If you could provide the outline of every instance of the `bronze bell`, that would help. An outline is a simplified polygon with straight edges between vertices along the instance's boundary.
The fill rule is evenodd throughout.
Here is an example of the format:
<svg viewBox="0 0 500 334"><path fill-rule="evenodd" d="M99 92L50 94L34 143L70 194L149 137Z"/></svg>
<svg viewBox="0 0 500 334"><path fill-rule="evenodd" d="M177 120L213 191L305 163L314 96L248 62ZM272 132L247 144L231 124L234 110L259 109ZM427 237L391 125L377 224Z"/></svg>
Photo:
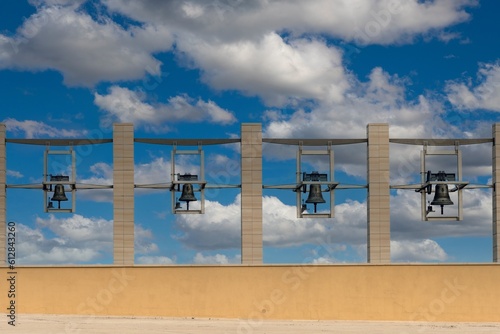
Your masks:
<svg viewBox="0 0 500 334"><path fill-rule="evenodd" d="M56 200L58 203L58 207L60 210L60 202L63 201L68 201L68 199L65 194L64 186L61 184L56 184L55 186L53 198L52 196L51 201L55 202Z"/></svg>
<svg viewBox="0 0 500 334"><path fill-rule="evenodd" d="M320 184L311 184L310 186L310 190L309 195L306 201L304 202L309 203L313 203L314 205L314 213L316 213L316 207L318 203L326 203L322 195L321 186Z"/></svg>
<svg viewBox="0 0 500 334"><path fill-rule="evenodd" d="M443 214L443 206L446 205L453 205L454 203L450 200L448 185L444 184L437 184L435 188L435 195L433 200L430 205L440 205L441 209L441 214Z"/></svg>
<svg viewBox="0 0 500 334"><path fill-rule="evenodd" d="M186 202L187 208L188 211L189 209L189 202L192 201L197 201L196 197L194 196L194 192L192 184L186 183L188 184L183 184L181 198L180 196L179 201L181 201Z"/></svg>

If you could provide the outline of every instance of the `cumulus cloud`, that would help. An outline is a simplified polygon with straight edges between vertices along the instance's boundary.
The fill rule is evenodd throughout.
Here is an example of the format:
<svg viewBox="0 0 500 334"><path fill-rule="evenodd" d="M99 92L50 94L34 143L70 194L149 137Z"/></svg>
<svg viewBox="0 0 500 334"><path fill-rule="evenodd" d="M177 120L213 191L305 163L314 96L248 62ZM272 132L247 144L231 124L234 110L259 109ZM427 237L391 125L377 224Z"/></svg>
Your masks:
<svg viewBox="0 0 500 334"><path fill-rule="evenodd" d="M137 259L136 263L139 264L157 264L162 265L175 264L175 260L165 256L139 256Z"/></svg>
<svg viewBox="0 0 500 334"><path fill-rule="evenodd" d="M266 138L327 138L334 134L336 138L366 138L366 124L371 123L391 122L390 133L391 137L417 137L432 134L434 114L440 112L425 96L420 96L414 101L407 101L405 81L396 75L391 75L380 68L374 68L365 82L359 81L354 84L356 88L343 103L333 104L321 104L309 111L301 109L290 115L273 116L263 130Z"/></svg>
<svg viewBox="0 0 500 334"><path fill-rule="evenodd" d="M347 248L355 250L361 255L366 253L367 224L366 219L367 202L349 201L335 206L335 219L296 218L296 206L285 204L275 196L263 196L263 239L265 247L295 247L309 245L319 245L327 254L313 253L310 260L314 263L338 262L336 253L345 252ZM426 222L420 220L420 195L412 190L402 190L391 197L391 238L392 256L394 261L447 261L448 255L433 238L483 236L491 235L491 192L482 190L464 190L464 220L459 222L455 221L438 221ZM175 227L179 232L174 237L181 241L187 247L201 251L215 251L240 247L240 199L238 195L234 202L226 206L208 200L206 207L207 215L179 215L175 221ZM447 215L456 214L456 206L446 206L445 210ZM457 200L453 194L452 200L457 204Z"/></svg>
<svg viewBox="0 0 500 334"><path fill-rule="evenodd" d="M354 88L346 94L347 98L343 102L334 104L322 103L308 110L300 108L288 115L275 109L264 112L263 136L267 138L366 138L366 125L370 123L388 123L390 138L486 138L491 136L491 124L474 121L467 126L461 120L458 127L446 121L443 104L431 97L421 95L412 100L407 97L408 83L407 79L392 75L380 68L374 68L368 76L366 81L356 81L352 82ZM390 144L391 183L402 184L415 181L420 172L420 155L421 147L409 145ZM366 179L366 144L342 145L334 147L336 169L357 177ZM463 166L464 175L491 175L491 144L463 146L461 148L464 153ZM273 144L264 146L264 153L267 158L274 160L295 159L296 148Z"/></svg>
<svg viewBox="0 0 500 334"><path fill-rule="evenodd" d="M177 31L187 31L193 34L200 35L202 39L233 41L241 39L253 39L272 31L286 31L299 36L310 33L324 34L332 37L364 44L387 44L409 42L416 36L441 31L445 28L469 19L470 15L466 12L466 8L477 3L472 0L462 0L458 1L440 0L424 3L417 0L346 0L336 1L322 0L300 1L260 1L256 2L236 1L224 1L208 2L201 0L160 2L152 0L137 2L122 0L104 0L105 4L111 9L143 22L165 23Z"/></svg>
<svg viewBox="0 0 500 334"><path fill-rule="evenodd" d="M245 40L233 43L220 43L192 38L187 38L178 42L178 48L184 52L193 62L195 66L203 70L202 79L217 90L238 90L249 95L257 95L270 105L281 105L304 99L315 99L338 102L342 100L346 89L349 88L348 77L344 70L342 63L342 54L337 48L327 46L323 41L307 39L295 39L287 41L274 32L265 35L258 41Z"/></svg>
<svg viewBox="0 0 500 334"><path fill-rule="evenodd" d="M163 157L153 157L151 161L134 164L134 183L138 185L165 184L171 182L171 160ZM113 185L113 168L111 164L99 162L89 167L89 176L77 180L77 183L97 185ZM94 190L86 190L81 192L81 198L101 202L113 202L113 193L112 189L96 189ZM187 156L179 156L176 161L176 171L184 173L199 174L199 165L197 165ZM139 188L135 190L138 194L145 193L149 193L156 190L152 190L145 188Z"/></svg>
<svg viewBox="0 0 500 334"><path fill-rule="evenodd" d="M448 256L438 243L429 239L418 241L405 240L399 241L391 241L391 260L395 262L442 262L447 260Z"/></svg>
<svg viewBox="0 0 500 334"><path fill-rule="evenodd" d="M118 81L144 79L147 74L161 76L161 62L154 56L158 53L171 51L174 42L180 61L189 62L202 70L204 80L216 89L240 90L248 94L261 96L273 106L299 98L327 98L338 102L348 85L338 49L325 43L318 35L359 44L388 44L412 42L416 36L445 36L447 40L458 35L443 30L469 19L468 7L475 5L475 0L439 0L423 3L417 0L335 1L326 0L254 2L158 1L151 0L136 2L121 0L104 0L99 15L93 16L80 7L82 0L32 0L38 11L25 20L14 34L0 34L0 68L28 70L55 70L62 73L66 84L92 86L101 81ZM133 19L134 24L113 21L116 12ZM258 74L267 79L260 80Z"/></svg>
<svg viewBox="0 0 500 334"><path fill-rule="evenodd" d="M88 131L84 130L71 130L57 128L49 125L43 122L32 120L25 120L21 121L13 118L7 118L2 121L6 126L7 131L12 133L15 135L20 135L24 138L28 138L28 139L44 137L55 138L66 138L85 137Z"/></svg>
<svg viewBox="0 0 500 334"><path fill-rule="evenodd" d="M64 76L65 84L74 85L92 86L101 81L113 81L141 79L148 73L152 75L160 75L160 62L152 56L152 53L169 50L173 41L171 34L166 28L152 25L134 26L126 29L109 19L103 18L98 22L85 12L76 10L76 6L60 6L54 2L61 1L51 1L39 7L37 12L27 19L12 37L0 35L0 68L32 70L53 70L60 71Z"/></svg>
<svg viewBox="0 0 500 334"><path fill-rule="evenodd" d="M366 138L366 124L371 123L389 123L390 138L432 138L444 128L439 117L441 113L441 105L436 103L424 96L420 96L413 101L406 98L406 81L396 75L391 75L379 68L375 68L371 72L366 81L353 81L353 89L342 103L322 103L309 110L299 109L290 114L285 114L275 110L269 111L263 116L267 119L263 129L265 138ZM335 159L337 168L351 175L366 178L366 144L335 146ZM295 156L295 150L285 150L282 145L269 145L265 151L266 156L276 159L289 159ZM391 154L409 149L401 146L391 146ZM398 158L409 155L394 154Z"/></svg>
<svg viewBox="0 0 500 334"><path fill-rule="evenodd" d="M205 201L206 215L177 215L175 221L175 227L178 231L173 237L192 249L203 250L210 250L236 248L240 246L241 235L240 216L241 218L240 200L239 195L234 202L226 206L219 203L207 200ZM200 203L194 202L195 206Z"/></svg>
<svg viewBox="0 0 500 334"><path fill-rule="evenodd" d="M23 264L60 264L100 262L107 256L111 256L113 235L113 221L95 217L85 217L77 214L64 218L58 218L51 214L46 218L36 217L36 227L33 228L23 224L18 224L19 235L18 240L18 263ZM135 248L137 254L147 254L158 251L158 246L150 240L153 239L151 232L140 225L135 225Z"/></svg>
<svg viewBox="0 0 500 334"><path fill-rule="evenodd" d="M399 190L396 196L391 196L391 238L394 240L420 240L444 237L461 237L484 236L491 235L492 231L492 209L491 191L476 189L472 190L463 190L463 207L464 219L461 221L422 221L420 209L420 194L416 193L412 190ZM443 207L445 214L452 216L457 215L457 202L456 193L450 193L451 199L456 205ZM440 216L440 211L432 215ZM439 211L439 207L433 208ZM433 198L431 194L430 201Z"/></svg>
<svg viewBox="0 0 500 334"><path fill-rule="evenodd" d="M325 219L301 219L296 217L296 207L285 204L274 196L263 196L263 239L265 247L283 247L298 246L306 244L330 244L344 242L358 245L366 242L366 205L355 201L335 206L335 220ZM240 194L233 203L225 206L217 202L206 201L206 212L210 214L200 215L180 215L176 217L175 224L178 233L174 236L188 247L200 250L213 250L239 248L241 244L241 228L240 224L241 210Z"/></svg>
<svg viewBox="0 0 500 334"><path fill-rule="evenodd" d="M11 170L7 170L6 173L7 176L15 178L20 178L24 177L24 175L18 171Z"/></svg>
<svg viewBox="0 0 500 334"><path fill-rule="evenodd" d="M37 6L49 5L50 6L56 5L63 6L72 6L77 7L86 1L87 0L28 0L32 5Z"/></svg>
<svg viewBox="0 0 500 334"><path fill-rule="evenodd" d="M197 252L193 259L193 263L198 264L223 264L238 263L242 262L240 256L236 256L232 258L228 258L225 254L205 255L201 252Z"/></svg>
<svg viewBox="0 0 500 334"><path fill-rule="evenodd" d="M142 93L118 86L112 86L107 95L94 94L94 102L104 113L104 117L103 122L109 124L115 121L122 122L131 122L138 126L154 132L162 132L170 130L166 123L178 122L182 121L187 122L198 122L207 121L211 123L224 125L234 123L236 120L235 116L229 111L221 108L212 101L204 101L200 99L196 100L186 95L182 95L169 98L168 103L161 103L151 104L146 101L146 96Z"/></svg>
<svg viewBox="0 0 500 334"><path fill-rule="evenodd" d="M463 81L450 81L447 85L448 100L456 107L462 110L467 110L484 109L499 112L500 110L500 62L493 63L481 64L477 74L477 84L474 84L470 78Z"/></svg>

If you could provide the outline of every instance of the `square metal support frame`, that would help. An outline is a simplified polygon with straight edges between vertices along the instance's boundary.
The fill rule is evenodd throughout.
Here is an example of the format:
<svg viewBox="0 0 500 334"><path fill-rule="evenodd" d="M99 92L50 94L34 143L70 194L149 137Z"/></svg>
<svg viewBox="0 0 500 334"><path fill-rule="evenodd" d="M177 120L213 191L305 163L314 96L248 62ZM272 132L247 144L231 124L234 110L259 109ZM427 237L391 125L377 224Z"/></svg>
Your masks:
<svg viewBox="0 0 500 334"><path fill-rule="evenodd" d="M177 150L175 143L173 149L171 153L171 185L170 189L171 193L171 200L172 210L173 214L204 214L205 210L205 194L204 192L206 183L204 173L204 153L201 147L201 143L198 147L198 150ZM177 155L198 155L200 158L200 176L198 180L190 181L186 180L178 181L177 174L175 168L176 163L175 163ZM193 189L194 192L200 192L200 210L185 210L176 208L176 198L177 186L182 184L189 184L198 185L198 189Z"/></svg>
<svg viewBox="0 0 500 334"><path fill-rule="evenodd" d="M423 150L421 152L421 185L434 185L443 183L456 185L458 194L457 215L451 216L429 217L427 210L427 193L424 188L420 191L421 195L421 216L423 221L445 221L454 220L459 221L463 220L463 199L462 190L469 182L462 182L462 155L457 142L454 150L442 150L428 151L428 144L424 144ZM426 156L436 156L438 155L445 156L456 156L457 172L457 181L448 181L444 182L440 181L434 181L426 182L426 175L427 171L426 164Z"/></svg>
<svg viewBox="0 0 500 334"><path fill-rule="evenodd" d="M70 146L69 150L51 150L48 145L44 153L44 163L43 180L42 182L43 186L43 190L44 212L57 213L71 213L75 212L76 206L76 156L72 146ZM51 181L49 171L49 161L51 155L66 155L70 156L71 160L71 174L68 181L58 180L60 181ZM69 190L71 193L71 208L48 208L48 187L57 184L68 185L70 189ZM65 189L65 193L66 191L69 189Z"/></svg>
<svg viewBox="0 0 500 334"><path fill-rule="evenodd" d="M297 152L297 165L296 182L297 186L296 191L296 200L297 218L334 218L334 189L339 183L334 181L334 153L329 142L327 150L304 150L301 144ZM329 213L302 213L302 192L301 190L304 185L310 185L313 184L327 185L330 194L329 207ZM308 155L326 155L329 159L329 166L328 181L304 181L301 179L302 173L302 156Z"/></svg>

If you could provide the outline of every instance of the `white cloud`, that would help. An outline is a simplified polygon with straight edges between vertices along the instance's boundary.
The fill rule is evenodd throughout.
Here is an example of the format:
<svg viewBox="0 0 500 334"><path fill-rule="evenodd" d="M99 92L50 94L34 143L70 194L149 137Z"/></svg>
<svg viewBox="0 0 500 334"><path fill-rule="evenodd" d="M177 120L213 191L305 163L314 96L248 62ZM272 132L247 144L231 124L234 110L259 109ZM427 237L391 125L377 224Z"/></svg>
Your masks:
<svg viewBox="0 0 500 334"><path fill-rule="evenodd" d="M165 256L139 256L137 259L137 264L159 264L163 265L167 264L175 264L176 260Z"/></svg>
<svg viewBox="0 0 500 334"><path fill-rule="evenodd" d="M416 193L412 190L399 190L396 196L391 196L391 236L392 240L422 240L430 238L445 237L463 237L484 236L491 235L492 231L492 206L491 191L480 190L478 189L474 190L463 190L463 209L464 219L460 221L421 221L421 213L420 194ZM451 198L455 205L451 206L445 206L444 211L446 215L457 215L457 202L456 193L450 193ZM433 207L437 211L434 215L440 216L439 207ZM430 194L430 200L434 199Z"/></svg>
<svg viewBox="0 0 500 334"><path fill-rule="evenodd" d="M343 103L331 104L327 103L321 104L309 112L300 109L291 115L281 115L277 120L275 116L264 128L264 137L275 138L329 138L333 133L335 138L361 138L366 137L366 124L386 122L391 123L390 132L391 137L419 137L432 134L434 127L433 120L434 114L438 114L440 110L422 95L415 101L407 101L405 82L396 75L391 76L380 68L374 68L370 74L366 82L356 82L352 93L349 93Z"/></svg>
<svg viewBox="0 0 500 334"><path fill-rule="evenodd" d="M361 44L389 44L411 42L416 36L429 35L445 39L456 38L457 34L443 30L471 18L466 8L475 4L474 0L439 0L423 3L417 0L330 0L253 2L159 1L152 0L136 2L120 0L104 0L109 12L103 7L93 16L79 8L84 0L31 0L37 7L37 12L26 19L13 36L0 34L0 68L31 70L55 70L63 73L65 84L91 86L102 81L142 80L147 74L161 76L161 62L153 56L157 53L170 51L175 42L180 61L192 60L203 72L205 80L217 89L238 89L248 94L262 96L268 103L276 105L299 98L326 98L337 102L348 85L338 51L320 40L310 39L312 35L328 37ZM129 25L113 20L116 11L142 24ZM285 42L277 33L284 33L289 36ZM268 80L260 80L258 74L264 75ZM273 86L275 93L267 92Z"/></svg>
<svg viewBox="0 0 500 334"><path fill-rule="evenodd" d="M470 79L465 82L457 81L450 81L447 85L448 100L456 107L462 110L470 110L483 109L500 112L500 62L495 63L481 64L477 76L478 85L474 85Z"/></svg>
<svg viewBox="0 0 500 334"><path fill-rule="evenodd" d="M316 106L309 111L299 109L289 115L282 114L274 110L267 112L271 115L263 127L264 137L269 138L366 138L366 125L370 123L389 123L390 138L430 138L442 133L443 125L439 117L442 106L423 96L419 96L415 101L406 101L406 81L395 75L390 75L379 68L375 68L371 72L366 82L352 81L353 87L352 92L346 94L345 100L340 103L323 103ZM366 144L334 146L336 168L349 174L364 178L366 177ZM268 145L265 150L265 156L274 159L289 159L294 157L296 148L288 148L281 145ZM409 149L405 147L391 145L391 153ZM398 159L403 155L395 154Z"/></svg>
<svg viewBox="0 0 500 334"><path fill-rule="evenodd" d="M335 206L335 220L325 219L301 219L296 217L296 210L295 206L286 205L277 198L272 196L263 196L263 240L265 246L274 247L282 247L297 246L307 244L321 244L325 246L343 242L354 244L363 244L366 239L366 204L353 201ZM241 244L241 231L240 220L241 214L240 195L238 195L233 203L225 206L217 202L206 201L206 215L177 215L175 225L179 232L175 237L190 248L201 250L210 250L239 248Z"/></svg>
<svg viewBox="0 0 500 334"><path fill-rule="evenodd" d="M51 214L46 220L37 216L36 223L41 228L47 228L60 237L76 243L95 242L109 242L109 239L112 234L112 222L101 218L89 218L76 214L68 218L61 219Z"/></svg>
<svg viewBox="0 0 500 334"><path fill-rule="evenodd" d="M314 264L329 264L339 262L336 259L331 257L326 256L324 257L320 257L316 258L311 262Z"/></svg>
<svg viewBox="0 0 500 334"><path fill-rule="evenodd" d="M117 86L112 86L107 95L94 94L94 103L104 112L103 121L108 124L114 121L123 122L131 122L139 127L143 127L147 130L155 132L162 132L170 130L167 123L178 122L182 121L187 122L198 122L207 121L211 123L224 125L233 123L237 120L232 113L226 110L221 108L211 101L196 100L184 95L177 96L169 98L168 103L161 103L151 104L146 101L146 96L139 92Z"/></svg>
<svg viewBox="0 0 500 334"><path fill-rule="evenodd" d="M143 228L140 224L135 223L134 228L134 236L135 234L134 244L135 252L138 254L144 254L155 253L159 251L158 245L150 240L155 240L151 230Z"/></svg>
<svg viewBox="0 0 500 334"><path fill-rule="evenodd" d="M205 39L228 41L257 38L271 31L285 31L295 35L301 35L309 33L325 34L335 38L367 44L391 44L411 41L415 36L441 31L446 28L469 19L469 14L465 11L466 7L476 4L474 0L438 0L431 2L423 2L415 0L359 0L259 1L208 2L201 0L160 2L152 0L137 2L118 0L105 0L105 4L112 10L119 12L141 21L167 24L172 29L179 31L188 31Z"/></svg>
<svg viewBox="0 0 500 334"><path fill-rule="evenodd" d="M193 263L198 264L221 264L238 263L242 262L240 256L236 256L233 258L228 258L225 254L205 255L200 252L198 252L193 259Z"/></svg>
<svg viewBox="0 0 500 334"><path fill-rule="evenodd" d="M335 206L335 219L296 218L296 206L286 204L276 197L263 196L263 239L265 247L295 247L307 245L319 245L327 254L312 254L311 261L321 263L338 262L336 253L343 252L349 247L359 251L360 256L366 253L367 226L366 219L366 202L349 201ZM483 190L464 190L464 221L440 221L426 222L420 220L420 195L412 190L398 191L397 196L391 196L391 247L395 247L392 255L394 261L446 261L448 256L437 242L431 238L448 237L455 238L491 235L491 193ZM234 202L226 206L213 202L207 202L205 215L180 215L176 218L175 225L179 232L175 237L188 247L202 251L236 248L240 248L240 199L238 195ZM451 215L456 212L456 206L446 206L445 213ZM457 199L452 194L452 200L457 204Z"/></svg>
<svg viewBox="0 0 500 334"><path fill-rule="evenodd" d="M134 165L134 183L138 185L165 184L171 182L171 160L163 157L152 157L152 160L144 163L138 163ZM90 176L81 178L76 181L79 183L97 185L113 185L113 168L111 164L99 162L89 167ZM112 189L95 189L93 190L86 190L79 193L79 197L90 200L101 202L113 202L113 193ZM185 156L179 155L176 160L176 172L184 173L199 174L199 166L192 161L190 156ZM157 191L145 188L136 188L137 194L149 193Z"/></svg>
<svg viewBox="0 0 500 334"><path fill-rule="evenodd" d="M94 185L113 185L113 170L112 165L102 162L98 162L91 166L90 165L90 170L91 176L86 178L79 179L78 177L77 182L80 183ZM78 193L78 198L85 199L100 202L113 202L113 189L88 189L82 191Z"/></svg>
<svg viewBox="0 0 500 334"><path fill-rule="evenodd" d="M390 138L482 138L491 136L491 124L479 122L471 118L469 123L458 119L460 126L453 126L446 121L443 104L431 97L419 96L413 100L407 98L407 80L396 75L391 75L379 68L374 68L366 81L354 81L352 91L346 94L347 98L343 102L334 104L322 103L309 110L297 109L293 114L284 114L276 110L269 110L264 115L263 136L267 138L366 138L366 125L370 123L388 123ZM422 147L408 145L390 144L391 181L397 184L401 184L420 175L420 153ZM366 179L366 143L355 145L334 146L335 168L358 178ZM464 153L463 164L464 177L491 174L491 145L472 145L460 147ZM296 147L280 145L266 145L263 150L266 157L273 160L294 159L296 152Z"/></svg>
<svg viewBox="0 0 500 334"><path fill-rule="evenodd" d="M81 4L87 0L27 0L33 5L38 6L47 5L51 6L55 5L66 6L74 6L74 8L78 7Z"/></svg>
<svg viewBox="0 0 500 334"><path fill-rule="evenodd" d="M471 0L452 1L443 0L425 4L410 0L348 1L331 1L319 0L303 2L295 1L209 3L200 1L170 2L143 1L139 3L119 0L106 0L106 4L110 9L144 22L167 26L171 30L176 32L176 52L183 63L202 70L202 80L217 90L237 90L251 96L260 96L268 105L277 106L291 105L309 100L338 103L346 99L346 92L353 88L351 75L345 70L342 60L342 52L319 37L323 34L346 41L355 41L362 44L391 44L411 41L415 36L435 32L438 37L443 35L442 29L469 19L465 8L475 3Z"/></svg>
<svg viewBox="0 0 500 334"><path fill-rule="evenodd" d="M12 177L16 178L20 178L24 177L23 174L18 171L11 170L7 170L6 175Z"/></svg>
<svg viewBox="0 0 500 334"><path fill-rule="evenodd" d="M81 11L76 11L76 6L58 6L51 1L47 5L39 7L37 12L26 20L13 37L0 35L0 54L2 54L0 68L35 70L56 70L62 72L65 82L69 85L77 85L92 86L101 81L133 80L142 78L148 73L154 75L160 75L160 62L151 55L155 52L169 50L173 41L172 37L169 31L162 27L147 25L140 27L131 27L127 30L108 18L101 17L99 22L94 20L91 16Z"/></svg>
<svg viewBox="0 0 500 334"><path fill-rule="evenodd" d="M175 227L179 232L173 237L191 248L201 250L207 250L236 248L240 246L241 232L240 219L241 215L240 202L240 197L235 198L235 202L225 206L217 202L213 202L208 200L205 201L206 214L202 215L177 215L175 221ZM192 204L200 204L196 202Z"/></svg>
<svg viewBox="0 0 500 334"><path fill-rule="evenodd" d="M348 77L342 65L341 52L334 47L327 46L323 41L306 39L294 39L286 41L276 33L268 33L257 41L245 40L232 43L224 43L190 37L178 42L178 48L187 54L198 68L203 70L202 79L217 90L238 90L249 95L258 95L271 105L281 105L292 103L296 100L315 99L338 102L343 99L344 93L349 86Z"/></svg>
<svg viewBox="0 0 500 334"><path fill-rule="evenodd" d="M84 137L86 136L87 132L86 130L69 130L53 127L44 123L39 121L29 120L20 121L16 119L12 118L7 118L2 121L6 126L7 130L8 131L15 134L19 134L28 139L35 138L43 137L56 138L61 137L65 138Z"/></svg>
<svg viewBox="0 0 500 334"><path fill-rule="evenodd" d="M46 218L36 217L36 227L32 228L23 224L16 225L19 231L18 244L19 255L18 262L24 264L53 264L86 263L90 262L99 263L106 256L110 256L112 251L113 229L113 221L94 217L89 218L76 214L66 218L58 218L51 214ZM158 246L152 241L153 237L150 230L144 229L141 225L135 224L135 249L137 254L147 254L158 251ZM53 237L47 237L49 230Z"/></svg>
<svg viewBox="0 0 500 334"><path fill-rule="evenodd" d="M445 251L441 248L437 242L429 239L413 241L410 240L391 241L391 260L395 262L424 262L435 261L442 262L447 260L448 256Z"/></svg>

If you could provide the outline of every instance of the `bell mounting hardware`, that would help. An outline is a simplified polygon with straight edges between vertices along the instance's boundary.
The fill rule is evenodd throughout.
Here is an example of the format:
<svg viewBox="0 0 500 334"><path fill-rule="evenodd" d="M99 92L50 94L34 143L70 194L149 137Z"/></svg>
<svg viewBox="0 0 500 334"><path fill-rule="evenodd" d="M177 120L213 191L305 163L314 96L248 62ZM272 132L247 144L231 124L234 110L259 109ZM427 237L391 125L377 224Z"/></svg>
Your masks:
<svg viewBox="0 0 500 334"><path fill-rule="evenodd" d="M44 156L44 178L42 183L44 202L44 212L59 212L70 213L75 212L76 200L76 172L75 153L72 147L67 150L52 150L47 146ZM70 201L70 207L61 207L61 202L67 202ZM61 163L61 159L55 159L61 156L66 156L63 163ZM63 175L63 174L69 170L71 175ZM57 207L53 206L56 201L57 203ZM56 174L51 174L56 171L59 172ZM69 199L67 193L71 194Z"/></svg>
<svg viewBox="0 0 500 334"><path fill-rule="evenodd" d="M205 196L204 192L206 184L204 177L204 154L200 144L197 150L177 150L176 146L173 147L171 158L171 186L170 186L172 206L172 210L174 214L203 214L205 209ZM176 157L180 155L199 155L199 175L188 173L176 173ZM194 209L190 208L190 202L199 202L199 208ZM183 201L186 205L185 210L182 205ZM181 192L180 197L177 197L177 192ZM196 196L195 193L199 193L199 200Z"/></svg>

